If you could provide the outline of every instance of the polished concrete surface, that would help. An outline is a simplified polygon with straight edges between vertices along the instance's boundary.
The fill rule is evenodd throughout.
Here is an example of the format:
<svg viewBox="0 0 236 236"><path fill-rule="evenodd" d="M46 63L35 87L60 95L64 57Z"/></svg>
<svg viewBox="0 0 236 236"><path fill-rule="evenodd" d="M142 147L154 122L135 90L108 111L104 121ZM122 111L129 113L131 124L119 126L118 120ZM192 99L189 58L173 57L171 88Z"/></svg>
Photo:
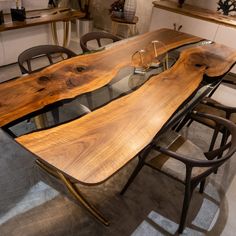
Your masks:
<svg viewBox="0 0 236 236"><path fill-rule="evenodd" d="M137 162L136 158L106 182L98 186L78 186L87 198L98 207L105 216L110 219L111 225L106 227L97 222L78 204L71 197L63 186L55 179L49 176L34 164L35 157L15 143L1 131L0 136L1 141L0 170L0 236L49 236L53 235L57 236L108 235L156 236L167 235L176 235L181 209L184 189L182 185L145 166L123 197L119 193ZM236 227L234 221L236 214L236 180L235 176L236 168L236 154L220 169L217 174L208 178L205 194L199 194L197 189L194 193L189 212L186 229L182 235L235 235ZM182 129L181 133L206 151L213 131L199 124L193 123L190 127ZM0 68L2 81L21 74L16 64L5 68ZM30 121L14 128L18 133L25 129L30 129L34 124ZM74 105L68 105L66 112L62 111L64 117L76 112L76 100Z"/></svg>

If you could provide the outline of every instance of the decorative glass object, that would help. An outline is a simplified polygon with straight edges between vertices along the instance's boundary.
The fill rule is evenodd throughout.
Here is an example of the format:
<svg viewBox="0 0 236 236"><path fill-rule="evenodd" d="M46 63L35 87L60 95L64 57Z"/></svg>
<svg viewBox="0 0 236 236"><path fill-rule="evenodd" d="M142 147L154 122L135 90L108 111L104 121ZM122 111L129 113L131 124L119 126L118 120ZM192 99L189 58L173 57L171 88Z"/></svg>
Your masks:
<svg viewBox="0 0 236 236"><path fill-rule="evenodd" d="M136 9L136 4L137 6L136 0L125 0L124 9L124 18L128 21L133 21L134 17L135 17Z"/></svg>
<svg viewBox="0 0 236 236"><path fill-rule="evenodd" d="M144 73L150 69L148 68L157 68L161 66L162 64L164 66L166 62L167 56L167 49L164 43L161 42L157 40L153 40L155 41L150 42L145 48L140 50L133 54L132 59L132 63L135 68L135 72L138 73Z"/></svg>
<svg viewBox="0 0 236 236"><path fill-rule="evenodd" d="M219 11L223 12L224 15L229 15L230 12L236 12L236 0L221 0L219 1L218 2L218 6L217 11Z"/></svg>

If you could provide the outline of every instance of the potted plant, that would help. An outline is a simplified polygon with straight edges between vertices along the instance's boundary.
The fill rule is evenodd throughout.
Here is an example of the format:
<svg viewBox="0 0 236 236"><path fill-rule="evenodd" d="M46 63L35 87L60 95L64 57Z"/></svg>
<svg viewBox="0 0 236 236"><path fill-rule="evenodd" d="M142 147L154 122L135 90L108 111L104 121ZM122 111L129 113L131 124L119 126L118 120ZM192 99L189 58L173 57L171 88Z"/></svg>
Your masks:
<svg viewBox="0 0 236 236"><path fill-rule="evenodd" d="M229 15L230 12L236 12L236 1L234 0L219 0L218 2L218 6L217 11L222 11L224 15Z"/></svg>
<svg viewBox="0 0 236 236"><path fill-rule="evenodd" d="M11 8L11 15L12 21L24 21L26 17L25 7L24 9L24 7L20 7L19 0L14 1L16 2L16 8Z"/></svg>
<svg viewBox="0 0 236 236"><path fill-rule="evenodd" d="M121 18L123 17L124 7L124 2L126 1L122 0L119 0L115 1L115 2L111 4L109 11L112 16L114 17Z"/></svg>

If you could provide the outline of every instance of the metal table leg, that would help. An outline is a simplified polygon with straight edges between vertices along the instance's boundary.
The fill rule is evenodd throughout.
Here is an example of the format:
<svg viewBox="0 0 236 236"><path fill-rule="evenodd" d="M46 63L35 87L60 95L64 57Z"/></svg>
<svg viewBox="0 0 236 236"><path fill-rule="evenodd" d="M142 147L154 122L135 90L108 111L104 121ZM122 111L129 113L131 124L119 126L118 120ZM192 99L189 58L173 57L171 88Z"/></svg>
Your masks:
<svg viewBox="0 0 236 236"><path fill-rule="evenodd" d="M69 43L69 37L70 25L70 21L64 21L63 24L63 45L61 46L66 47L67 47ZM56 22L52 22L51 25L51 29L53 41L55 45L59 45L58 35L57 31L57 27Z"/></svg>
<svg viewBox="0 0 236 236"><path fill-rule="evenodd" d="M34 122L37 129L41 129L45 128L47 123L47 119L46 114L41 114L43 115L39 115L35 117L34 118Z"/></svg>
<svg viewBox="0 0 236 236"><path fill-rule="evenodd" d="M88 202L79 190L75 183L74 183L67 177L61 172L57 170L55 170L43 163L38 160L35 162L44 170L51 175L57 178L66 186L69 191L80 204L94 217L100 222L104 224L105 226L109 226L109 221L105 219L105 217L92 205Z"/></svg>

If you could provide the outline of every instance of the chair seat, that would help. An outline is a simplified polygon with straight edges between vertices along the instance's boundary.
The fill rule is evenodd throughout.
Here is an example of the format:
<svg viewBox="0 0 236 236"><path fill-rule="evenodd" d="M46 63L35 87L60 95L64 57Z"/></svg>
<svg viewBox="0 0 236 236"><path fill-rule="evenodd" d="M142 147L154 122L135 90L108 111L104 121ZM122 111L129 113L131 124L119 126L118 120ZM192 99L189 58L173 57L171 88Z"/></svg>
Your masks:
<svg viewBox="0 0 236 236"><path fill-rule="evenodd" d="M198 112L206 113L215 115L221 117L225 118L226 117L226 113L223 111L209 106L205 104L200 104L194 109ZM215 123L211 120L204 118L200 117L202 118L195 118L194 116L194 120L196 120L196 121L204 124L212 128L214 128L215 127Z"/></svg>
<svg viewBox="0 0 236 236"><path fill-rule="evenodd" d="M146 164L160 171L165 173L170 176L182 182L186 181L185 180L186 172L186 168L184 163L166 155L160 153L154 150L153 149L149 155L148 160ZM197 146L190 141L181 136L175 132L171 131L171 133L164 134L165 137L160 140L156 143L159 146L167 148L175 152L183 154L187 157L196 159L201 160L207 160L202 150ZM195 177L201 174L207 170L207 168L194 167L192 171L192 177ZM170 143L170 139L175 140Z"/></svg>
<svg viewBox="0 0 236 236"><path fill-rule="evenodd" d="M224 118L226 118L226 114L225 111L218 109L215 108L201 103L195 109L197 112L206 113L218 116ZM195 120L199 122L207 125L213 128L215 127L215 123L211 120L204 118L201 117L197 118L194 117L194 121ZM236 123L236 114L232 114L230 120ZM213 103L219 104L218 102L210 98L206 98L204 99Z"/></svg>

